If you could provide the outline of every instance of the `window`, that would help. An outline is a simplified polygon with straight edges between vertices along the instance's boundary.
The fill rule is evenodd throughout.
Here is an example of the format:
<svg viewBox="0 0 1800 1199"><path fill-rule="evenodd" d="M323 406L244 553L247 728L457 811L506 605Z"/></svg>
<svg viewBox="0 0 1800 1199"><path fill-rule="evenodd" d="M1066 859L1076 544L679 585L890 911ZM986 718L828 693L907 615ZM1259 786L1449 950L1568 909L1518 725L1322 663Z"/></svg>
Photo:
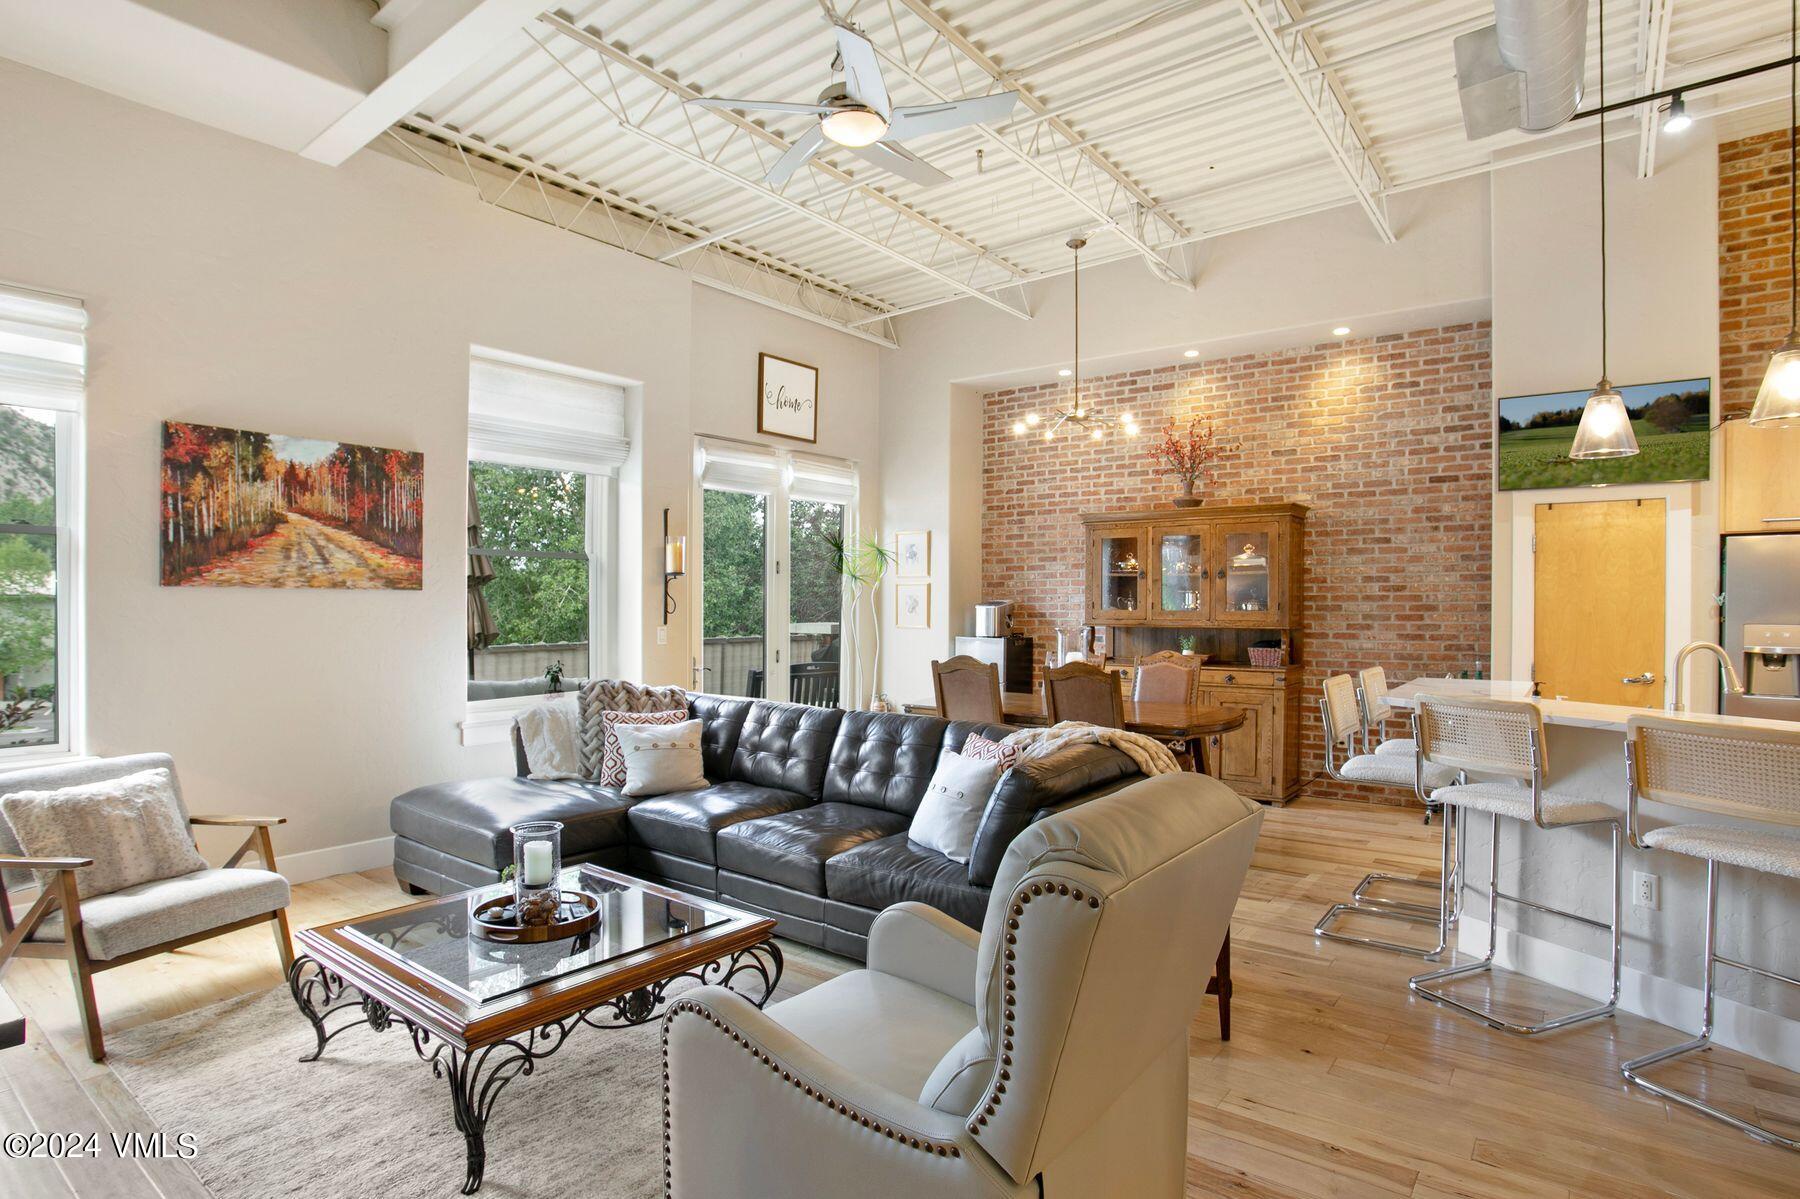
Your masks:
<svg viewBox="0 0 1800 1199"><path fill-rule="evenodd" d="M0 286L0 761L70 750L75 744L75 578L75 447L85 374L85 311L78 301Z"/></svg>
<svg viewBox="0 0 1800 1199"><path fill-rule="evenodd" d="M625 431L625 391L619 385L582 373L484 352L474 356L471 367L468 571L468 699L517 701L559 687L569 689L609 668L603 559L610 538L613 479L630 450Z"/></svg>
<svg viewBox="0 0 1800 1199"><path fill-rule="evenodd" d="M782 699L819 706L836 706L859 687L858 659L845 653L845 591L836 567L841 549L852 534L856 476L854 464L707 438L700 445L700 586L701 687L720 693Z"/></svg>

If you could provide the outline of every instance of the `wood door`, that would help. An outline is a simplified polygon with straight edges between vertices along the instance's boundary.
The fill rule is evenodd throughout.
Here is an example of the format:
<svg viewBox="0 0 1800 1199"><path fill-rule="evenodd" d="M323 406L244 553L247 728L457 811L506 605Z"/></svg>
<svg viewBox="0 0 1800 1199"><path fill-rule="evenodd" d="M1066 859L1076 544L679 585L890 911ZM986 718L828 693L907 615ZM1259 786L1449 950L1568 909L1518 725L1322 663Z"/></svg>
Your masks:
<svg viewBox="0 0 1800 1199"><path fill-rule="evenodd" d="M1150 572L1145 563L1151 552L1147 526L1138 524L1094 525L1089 534L1087 576L1089 624L1114 625L1141 623L1147 619L1149 607Z"/></svg>
<svg viewBox="0 0 1800 1199"><path fill-rule="evenodd" d="M1723 425L1722 533L1800 532L1800 469L1800 426L1751 426L1743 419Z"/></svg>
<svg viewBox="0 0 1800 1199"><path fill-rule="evenodd" d="M1658 499L1537 504L1534 519L1534 678L1543 697L1639 707L1661 707L1664 698L1666 577L1664 500Z"/></svg>
<svg viewBox="0 0 1800 1199"><path fill-rule="evenodd" d="M1215 523L1210 547L1213 566L1212 620L1214 624L1261 628L1277 628L1286 625L1283 529L1282 521L1273 519L1221 520Z"/></svg>
<svg viewBox="0 0 1800 1199"><path fill-rule="evenodd" d="M1274 784L1275 697L1270 693L1247 688L1214 688L1203 693L1203 703L1245 712L1246 720L1238 729L1209 739L1208 750L1215 763L1214 772L1222 780L1246 795L1267 796Z"/></svg>

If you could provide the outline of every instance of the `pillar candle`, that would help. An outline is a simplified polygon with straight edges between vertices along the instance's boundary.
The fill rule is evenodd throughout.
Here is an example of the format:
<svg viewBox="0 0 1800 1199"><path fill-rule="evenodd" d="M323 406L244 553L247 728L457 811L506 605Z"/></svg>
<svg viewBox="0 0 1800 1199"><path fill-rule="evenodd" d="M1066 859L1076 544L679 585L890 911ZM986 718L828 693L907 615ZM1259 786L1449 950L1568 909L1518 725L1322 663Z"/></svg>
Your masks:
<svg viewBox="0 0 1800 1199"><path fill-rule="evenodd" d="M540 887L549 885L552 881L552 847L548 840L534 840L526 843L523 848L523 875L525 884L529 886Z"/></svg>

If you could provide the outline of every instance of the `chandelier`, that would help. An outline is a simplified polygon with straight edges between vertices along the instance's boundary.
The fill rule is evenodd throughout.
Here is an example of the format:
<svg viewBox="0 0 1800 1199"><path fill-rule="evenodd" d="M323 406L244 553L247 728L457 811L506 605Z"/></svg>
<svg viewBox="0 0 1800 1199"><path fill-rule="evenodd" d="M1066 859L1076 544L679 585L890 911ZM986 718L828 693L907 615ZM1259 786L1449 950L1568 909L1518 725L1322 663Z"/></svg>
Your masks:
<svg viewBox="0 0 1800 1199"><path fill-rule="evenodd" d="M1129 412L1112 419L1098 417L1082 396L1079 352L1080 310L1079 257L1087 242L1085 237L1076 234L1065 243L1074 253L1074 354L1072 386L1068 406L1055 408L1047 414L1028 413L1011 426L1014 437L1024 437L1028 432L1041 429L1041 437L1046 442L1054 440L1058 433L1066 429L1074 436L1085 434L1093 441L1103 440L1109 428L1116 428L1128 436L1136 436L1140 428Z"/></svg>

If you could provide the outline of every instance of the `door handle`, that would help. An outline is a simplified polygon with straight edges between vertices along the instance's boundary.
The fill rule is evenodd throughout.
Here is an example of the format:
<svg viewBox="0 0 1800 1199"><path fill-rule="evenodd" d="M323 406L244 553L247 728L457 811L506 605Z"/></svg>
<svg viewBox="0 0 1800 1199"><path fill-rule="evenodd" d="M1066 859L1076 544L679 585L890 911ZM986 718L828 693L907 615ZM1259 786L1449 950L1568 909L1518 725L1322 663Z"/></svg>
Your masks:
<svg viewBox="0 0 1800 1199"><path fill-rule="evenodd" d="M1632 685L1642 685L1653 684L1656 680L1656 675L1652 672L1647 672L1643 674L1634 676L1628 676L1621 679L1621 683Z"/></svg>

